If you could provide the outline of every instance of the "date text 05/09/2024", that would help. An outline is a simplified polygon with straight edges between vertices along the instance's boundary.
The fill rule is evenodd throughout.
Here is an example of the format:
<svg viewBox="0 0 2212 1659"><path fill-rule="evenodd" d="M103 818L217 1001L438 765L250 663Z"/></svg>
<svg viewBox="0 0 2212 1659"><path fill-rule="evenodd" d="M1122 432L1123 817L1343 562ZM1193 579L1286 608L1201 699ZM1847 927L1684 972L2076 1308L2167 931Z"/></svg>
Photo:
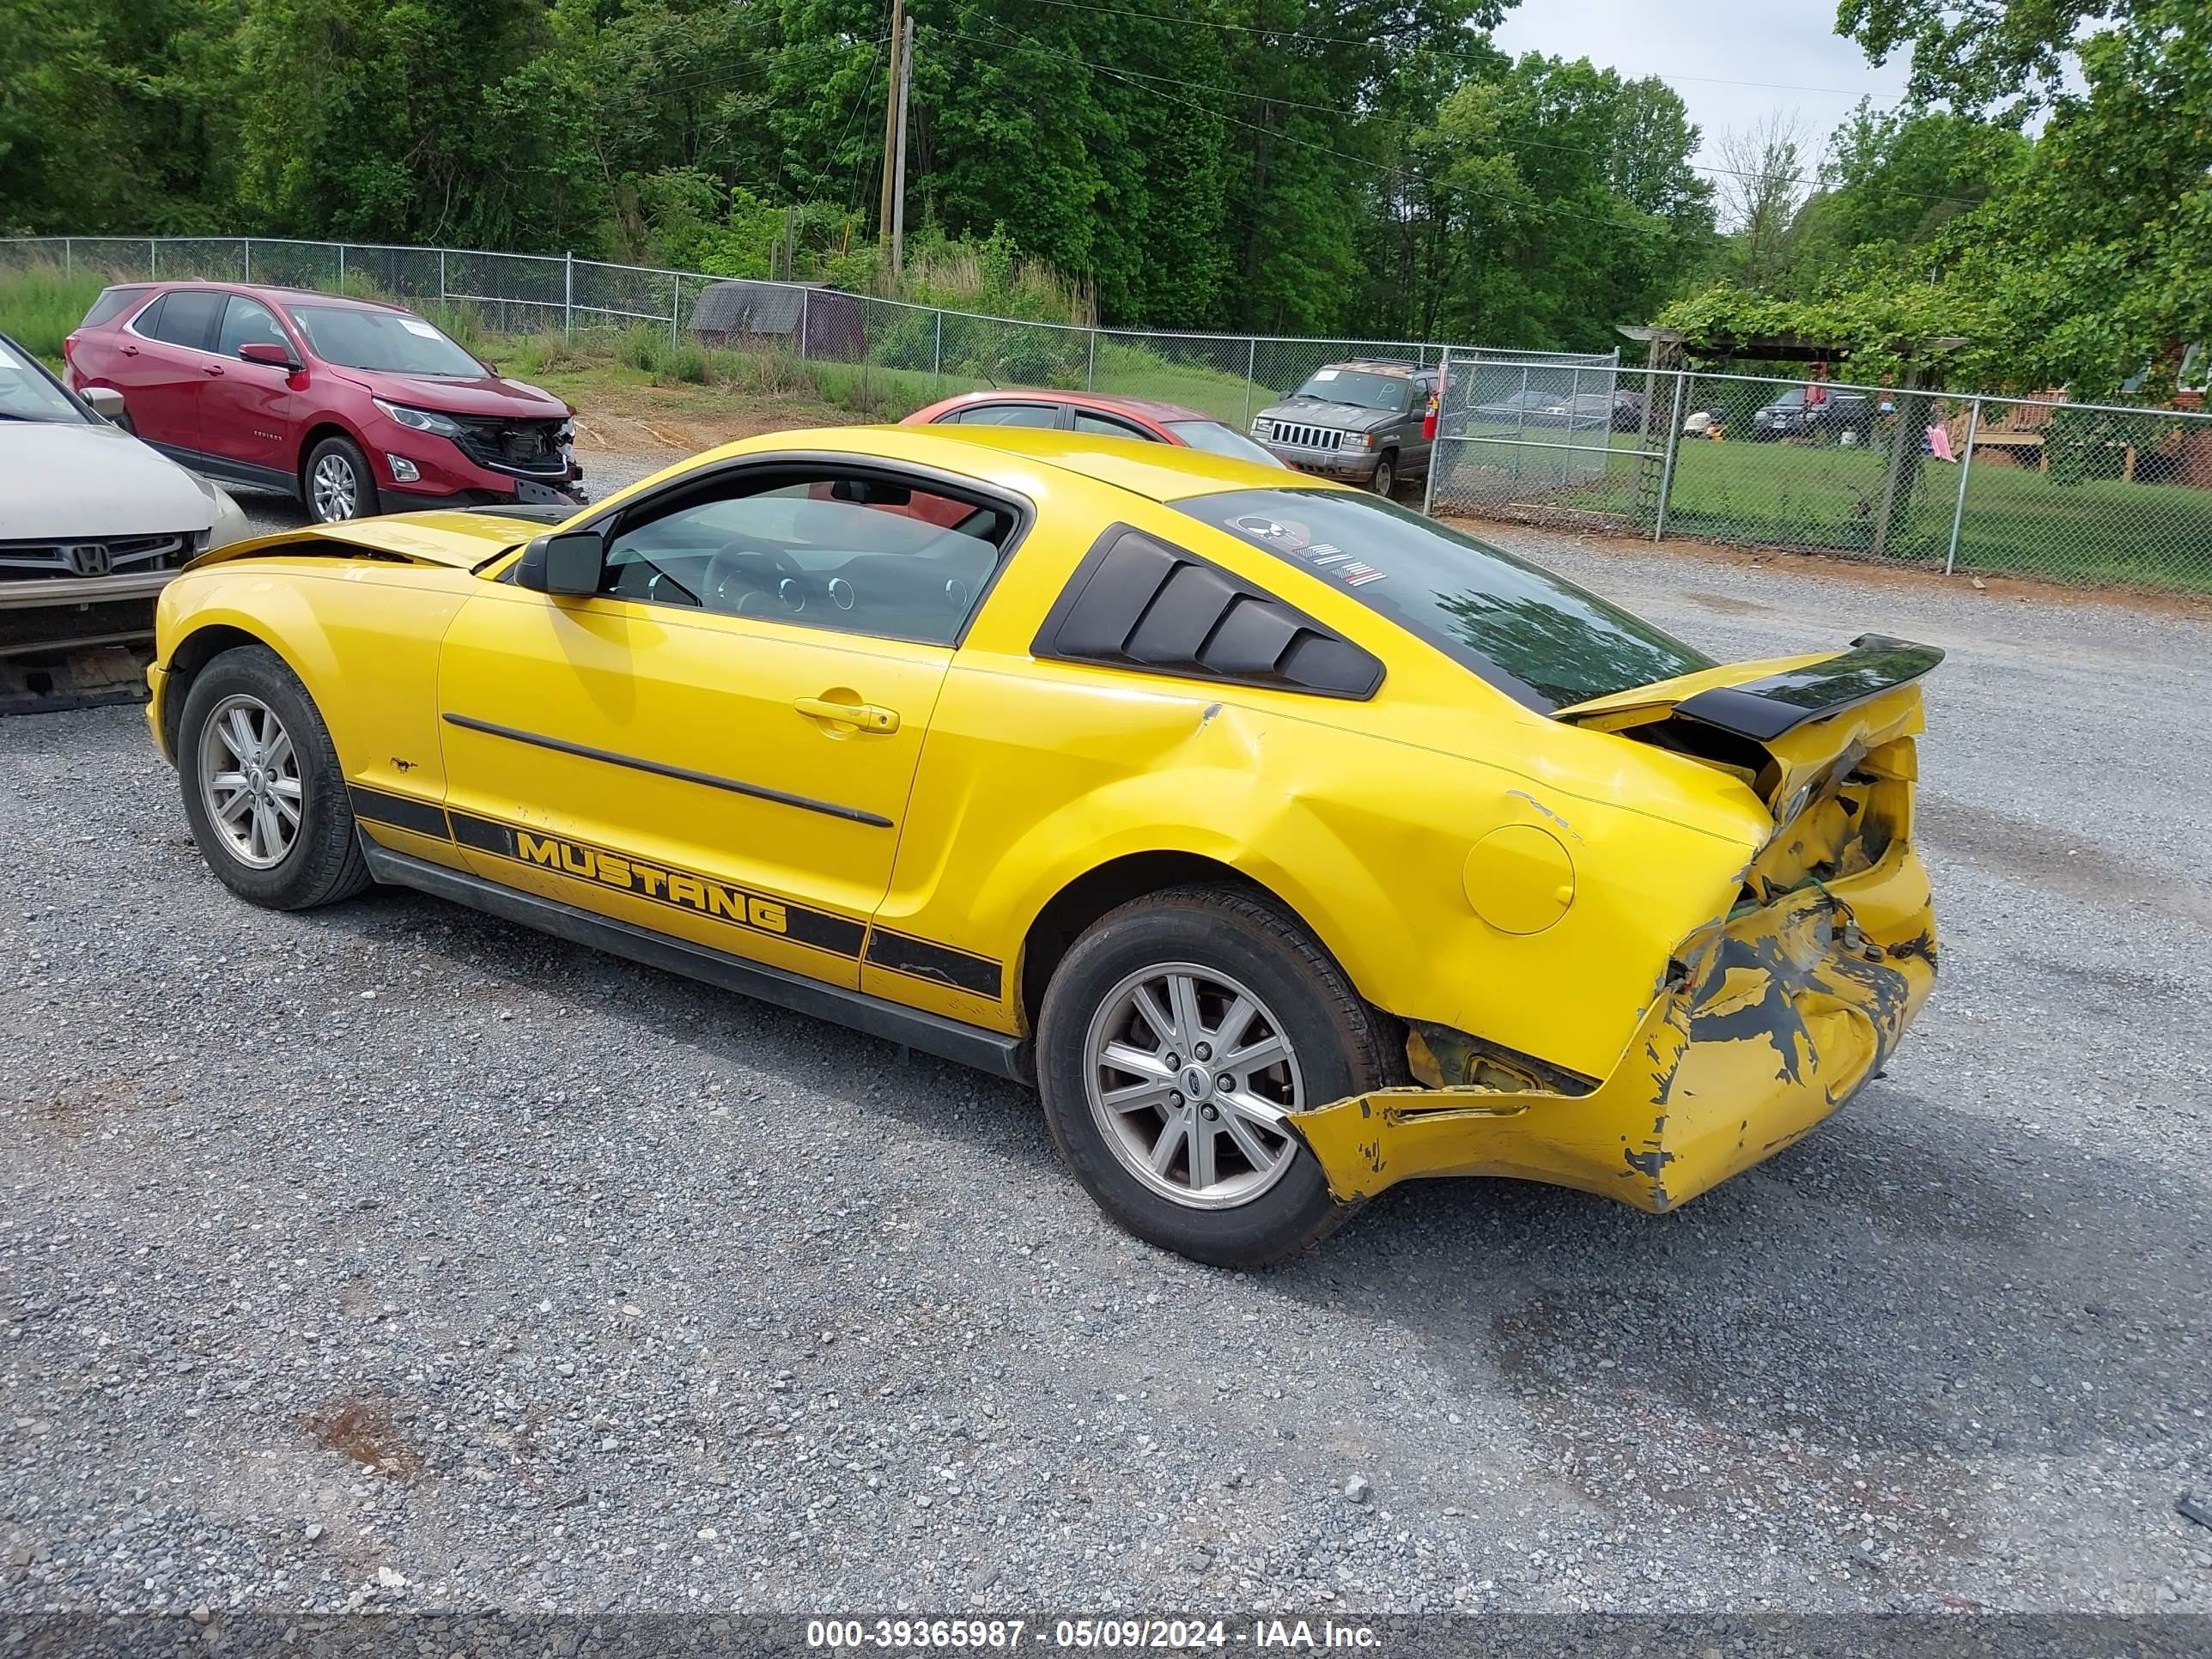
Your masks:
<svg viewBox="0 0 2212 1659"><path fill-rule="evenodd" d="M1061 1650L1139 1651L1217 1650L1234 1647L1288 1651L1373 1651L1379 1646L1379 1634L1367 1626L1332 1618L1259 1619L1244 1626L1222 1620L1126 1617L1042 1620L970 1618L821 1619L808 1620L805 1639L810 1648L889 1650L1018 1650L1028 1644Z"/></svg>

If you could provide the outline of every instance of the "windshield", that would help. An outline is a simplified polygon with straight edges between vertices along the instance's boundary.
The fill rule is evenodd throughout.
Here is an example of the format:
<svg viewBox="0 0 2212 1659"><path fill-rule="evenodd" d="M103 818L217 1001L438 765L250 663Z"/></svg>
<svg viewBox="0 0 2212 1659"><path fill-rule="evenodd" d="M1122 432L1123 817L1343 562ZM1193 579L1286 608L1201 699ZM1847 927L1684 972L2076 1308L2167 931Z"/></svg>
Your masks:
<svg viewBox="0 0 2212 1659"><path fill-rule="evenodd" d="M337 366L399 374L459 378L481 378L486 371L474 357L428 322L406 313L346 307L294 304L288 308L317 357Z"/></svg>
<svg viewBox="0 0 2212 1659"><path fill-rule="evenodd" d="M1292 394L1294 398L1308 398L1350 404L1377 410L1405 410L1412 382L1406 377L1324 367Z"/></svg>
<svg viewBox="0 0 2212 1659"><path fill-rule="evenodd" d="M0 338L0 417L37 421L83 423L87 419L75 402L52 380L41 366L19 351L11 343Z"/></svg>
<svg viewBox="0 0 2212 1659"><path fill-rule="evenodd" d="M1541 713L1714 665L1712 660L1650 625L1542 568L1368 494L1337 490L1262 489L1207 495L1175 502L1176 508L1336 583L1363 604L1432 645L1518 701Z"/></svg>
<svg viewBox="0 0 2212 1659"><path fill-rule="evenodd" d="M1280 469L1285 465L1267 449L1231 428L1212 421L1169 422L1166 428L1188 447L1216 454L1244 459Z"/></svg>

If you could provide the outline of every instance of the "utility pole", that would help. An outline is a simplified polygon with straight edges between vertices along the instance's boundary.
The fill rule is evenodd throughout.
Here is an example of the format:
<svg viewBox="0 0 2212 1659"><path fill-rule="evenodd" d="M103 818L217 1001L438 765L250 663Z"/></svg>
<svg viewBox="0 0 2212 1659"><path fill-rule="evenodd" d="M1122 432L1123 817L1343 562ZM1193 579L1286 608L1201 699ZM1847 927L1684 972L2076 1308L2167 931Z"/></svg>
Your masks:
<svg viewBox="0 0 2212 1659"><path fill-rule="evenodd" d="M904 17L902 49L898 55L895 176L891 212L891 262L894 278L902 274L904 208L906 191L906 154L915 27L912 17Z"/></svg>
<svg viewBox="0 0 2212 1659"><path fill-rule="evenodd" d="M878 245L888 248L891 237L893 198L896 181L894 157L897 137L903 36L905 28L903 0L893 0L892 7L878 222Z"/></svg>

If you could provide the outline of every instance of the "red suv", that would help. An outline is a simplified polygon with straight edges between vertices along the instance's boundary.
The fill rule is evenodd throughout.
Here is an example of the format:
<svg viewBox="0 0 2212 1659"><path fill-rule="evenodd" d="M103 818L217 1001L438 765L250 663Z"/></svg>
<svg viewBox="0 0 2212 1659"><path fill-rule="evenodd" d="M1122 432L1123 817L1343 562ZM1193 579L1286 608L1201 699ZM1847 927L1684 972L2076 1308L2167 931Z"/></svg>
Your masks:
<svg viewBox="0 0 2212 1659"><path fill-rule="evenodd" d="M198 472L234 484L296 495L316 522L432 507L514 502L580 504L586 500L572 453L573 410L551 394L502 378L426 320L399 307L299 290L198 283L113 286L102 293L63 349L71 389L112 388L125 398L125 424L143 440Z"/></svg>

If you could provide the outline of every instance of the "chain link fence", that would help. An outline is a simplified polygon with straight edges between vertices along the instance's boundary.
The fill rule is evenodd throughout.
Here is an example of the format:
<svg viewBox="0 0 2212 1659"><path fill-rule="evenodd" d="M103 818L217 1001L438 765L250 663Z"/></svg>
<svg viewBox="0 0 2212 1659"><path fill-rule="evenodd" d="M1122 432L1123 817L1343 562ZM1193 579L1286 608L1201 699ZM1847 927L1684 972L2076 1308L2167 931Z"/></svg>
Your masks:
<svg viewBox="0 0 2212 1659"><path fill-rule="evenodd" d="M1942 570L2212 593L2212 414L1680 370L1622 369L1610 379L1536 359L1448 369L1430 491L1430 510L1449 515L1658 538L1673 534L1730 544L1819 552Z"/></svg>
<svg viewBox="0 0 2212 1659"><path fill-rule="evenodd" d="M1360 356L1435 365L1447 348L1426 343L1285 338L1105 329L974 314L801 284L724 277L558 257L258 238L21 238L0 242L0 268L36 266L111 281L203 278L350 292L460 313L485 334L577 337L606 332L665 331L668 345L791 356L805 364L852 370L836 387L862 410L896 416L957 392L1007 386L1044 386L1147 397L1192 408L1245 429L1255 410L1290 393L1324 364ZM1536 357L1613 367L1618 354L1537 354ZM1458 347L1462 362L1481 354Z"/></svg>
<svg viewBox="0 0 2212 1659"><path fill-rule="evenodd" d="M1096 328L985 316L811 287L544 256L258 238L36 238L0 240L0 266L51 269L115 281L196 277L355 292L441 308L494 335L665 340L672 353L743 352L763 370L871 414L894 418L947 394L994 386L1042 386L1145 397L1195 409L1241 429L1327 364L1358 357L1388 358L1441 371L1436 440L1425 488L1433 513L1657 539L1670 535L1978 573L2212 593L2212 414L1620 366L1617 355L1538 352L1379 340L1282 338Z"/></svg>

